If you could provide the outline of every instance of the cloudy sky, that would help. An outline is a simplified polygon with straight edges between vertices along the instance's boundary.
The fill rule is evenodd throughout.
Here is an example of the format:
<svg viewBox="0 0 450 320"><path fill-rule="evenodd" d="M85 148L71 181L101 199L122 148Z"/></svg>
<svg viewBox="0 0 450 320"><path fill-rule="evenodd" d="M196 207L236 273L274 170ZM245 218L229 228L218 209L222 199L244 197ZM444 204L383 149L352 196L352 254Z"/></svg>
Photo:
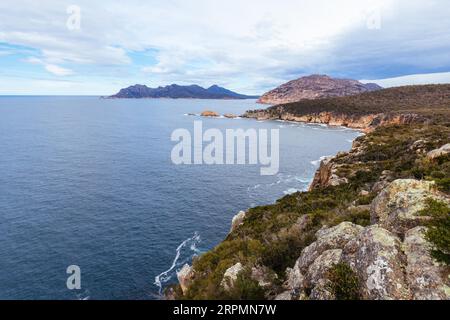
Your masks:
<svg viewBox="0 0 450 320"><path fill-rule="evenodd" d="M229 0L148 0L144 1L82 0L44 0L40 1L14 0L1 0L0 5L0 94L86 94L101 95L112 94L120 88L139 83L151 86L167 85L171 83L209 85L218 84L243 93L259 94L289 80L313 73L377 82L386 86L416 83L433 83L450 82L450 7L447 0Z"/></svg>

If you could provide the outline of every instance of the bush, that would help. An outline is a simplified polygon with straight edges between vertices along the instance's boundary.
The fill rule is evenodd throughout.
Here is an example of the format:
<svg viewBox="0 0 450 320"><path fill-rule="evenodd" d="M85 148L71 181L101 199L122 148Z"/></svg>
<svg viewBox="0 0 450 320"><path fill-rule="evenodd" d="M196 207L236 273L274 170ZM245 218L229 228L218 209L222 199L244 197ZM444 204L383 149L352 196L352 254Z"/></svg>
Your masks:
<svg viewBox="0 0 450 320"><path fill-rule="evenodd" d="M227 299L234 300L265 300L265 293L263 289L256 280L252 279L251 274L251 268L246 268L239 273L235 282L232 288L225 296Z"/></svg>
<svg viewBox="0 0 450 320"><path fill-rule="evenodd" d="M422 212L423 215L430 216L431 220L428 224L428 230L426 234L426 239L434 245L434 247L431 252L432 255L437 261L442 262L448 265L450 264L450 207L445 203L430 199L427 202L427 207Z"/></svg>
<svg viewBox="0 0 450 320"><path fill-rule="evenodd" d="M340 263L333 266L331 270L328 273L328 279L330 280L329 289L335 296L337 300L360 300L360 284L359 279L350 266L344 263Z"/></svg>
<svg viewBox="0 0 450 320"><path fill-rule="evenodd" d="M443 192L450 193L450 178L446 178L442 179L437 179L435 180L437 185L438 189Z"/></svg>

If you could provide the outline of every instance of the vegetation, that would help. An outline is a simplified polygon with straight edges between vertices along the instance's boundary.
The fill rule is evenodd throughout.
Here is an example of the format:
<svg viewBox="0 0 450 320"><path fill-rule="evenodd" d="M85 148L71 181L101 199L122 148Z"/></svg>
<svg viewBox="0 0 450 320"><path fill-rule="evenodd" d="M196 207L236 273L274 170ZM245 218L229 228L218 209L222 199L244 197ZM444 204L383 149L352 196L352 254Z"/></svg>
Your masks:
<svg viewBox="0 0 450 320"><path fill-rule="evenodd" d="M422 212L423 215L431 217L431 221L428 224L428 230L426 234L427 240L434 245L434 247L431 252L432 255L437 261L442 262L448 265L450 264L450 207L445 203L431 199L428 199L427 206Z"/></svg>
<svg viewBox="0 0 450 320"><path fill-rule="evenodd" d="M228 300L264 300L265 296L265 293L263 289L257 281L251 278L251 268L247 268L238 274L237 279L232 287L229 292L224 293L224 298Z"/></svg>
<svg viewBox="0 0 450 320"><path fill-rule="evenodd" d="M450 141L450 85L394 88L363 94L359 96L327 99L318 102L307 101L286 105L297 112L330 111L338 110L355 114L367 112L414 111L430 119L429 123L380 127L373 132L356 140L354 151L340 156L333 160L338 175L348 179L348 183L285 196L272 205L257 207L249 210L244 223L215 248L194 261L196 276L185 299L233 299L261 297L260 289L247 273L240 277L236 289L229 293L224 292L220 285L225 271L239 261L245 266L263 265L278 275L279 285L285 280L286 267L293 267L302 250L315 240L315 233L324 226L332 227L346 220L364 226L370 225L370 215L367 207L378 193L373 190L377 183L409 178L435 181L440 191L450 194L450 157L446 156L431 161L426 156L429 151L439 148ZM426 212L433 217L427 237L435 246L432 256L447 263L449 258L450 226L448 209L437 203L430 202ZM338 264L331 272L331 288L339 299L358 299L357 280L347 265Z"/></svg>
<svg viewBox="0 0 450 320"><path fill-rule="evenodd" d="M360 300L360 284L359 279L349 265L344 263L340 263L333 266L329 272L327 277L330 281L328 288L334 295L337 300Z"/></svg>
<svg viewBox="0 0 450 320"><path fill-rule="evenodd" d="M314 100L305 100L273 107L267 110L276 114L281 107L284 111L298 116L324 112L331 112L356 116L383 113L387 114L392 113L418 113L427 117L431 118L440 123L444 123L449 121L448 115L449 111L450 91L450 85L443 85L408 86L385 89L353 96L339 97Z"/></svg>

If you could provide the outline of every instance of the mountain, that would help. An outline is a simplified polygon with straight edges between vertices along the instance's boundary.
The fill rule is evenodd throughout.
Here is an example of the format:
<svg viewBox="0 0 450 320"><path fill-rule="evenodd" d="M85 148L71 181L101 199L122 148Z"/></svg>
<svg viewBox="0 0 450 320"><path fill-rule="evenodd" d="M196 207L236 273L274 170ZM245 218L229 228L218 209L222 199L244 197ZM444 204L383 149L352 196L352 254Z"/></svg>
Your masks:
<svg viewBox="0 0 450 320"><path fill-rule="evenodd" d="M258 102L264 104L277 104L295 102L307 99L311 100L314 99L334 97L354 95L367 92L383 89L375 83L364 84L356 80L344 79L335 79L325 75L312 75L294 80L282 85L275 89L263 95Z"/></svg>
<svg viewBox="0 0 450 320"><path fill-rule="evenodd" d="M144 85L135 85L120 90L118 93L108 98L123 98L128 99L151 98L169 98L176 99L183 98L206 99L255 99L259 96L250 96L236 93L227 89L214 85L206 89L197 85L183 86L173 84L168 86L155 88L151 88Z"/></svg>

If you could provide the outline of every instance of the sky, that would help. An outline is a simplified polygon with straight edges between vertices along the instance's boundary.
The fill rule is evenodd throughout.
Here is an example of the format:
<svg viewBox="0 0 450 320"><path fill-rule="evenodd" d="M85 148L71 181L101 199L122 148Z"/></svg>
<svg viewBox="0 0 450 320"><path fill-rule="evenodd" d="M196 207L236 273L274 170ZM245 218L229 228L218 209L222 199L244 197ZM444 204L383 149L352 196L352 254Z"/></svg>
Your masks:
<svg viewBox="0 0 450 320"><path fill-rule="evenodd" d="M450 83L450 7L447 0L212 0L129 0L125 1L99 0L44 0L40 1L16 0L1 0L0 5L0 95L110 95L125 87L138 83L154 87L176 83L181 85L196 84L206 87L217 84L242 93L261 94L287 81L311 74L327 74L334 77L349 78L391 86L428 83Z"/></svg>

